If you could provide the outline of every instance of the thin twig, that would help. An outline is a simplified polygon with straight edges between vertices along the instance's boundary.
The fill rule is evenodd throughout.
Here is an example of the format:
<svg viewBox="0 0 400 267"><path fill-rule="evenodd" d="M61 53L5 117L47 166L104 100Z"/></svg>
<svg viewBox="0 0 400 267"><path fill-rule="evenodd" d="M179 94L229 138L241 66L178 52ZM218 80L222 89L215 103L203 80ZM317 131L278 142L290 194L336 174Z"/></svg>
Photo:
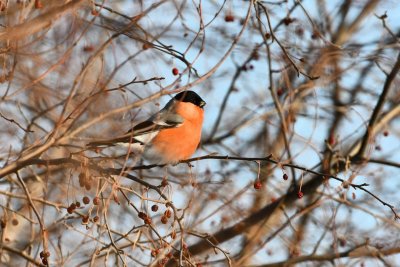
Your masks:
<svg viewBox="0 0 400 267"><path fill-rule="evenodd" d="M13 119L10 119L6 117L0 112L0 117L1 117L6 120L17 125L19 128L26 132L34 132L34 131L26 129Z"/></svg>
<svg viewBox="0 0 400 267"><path fill-rule="evenodd" d="M267 9L262 3L258 2L257 3L264 11L266 15L268 24L270 31L270 33L272 37L277 43L286 57L288 59L295 69L299 77L300 73L311 80L314 80L319 79L319 76L311 76L306 73L297 67L296 63L293 60L286 50L286 49L275 36L273 28L271 24L269 14Z"/></svg>

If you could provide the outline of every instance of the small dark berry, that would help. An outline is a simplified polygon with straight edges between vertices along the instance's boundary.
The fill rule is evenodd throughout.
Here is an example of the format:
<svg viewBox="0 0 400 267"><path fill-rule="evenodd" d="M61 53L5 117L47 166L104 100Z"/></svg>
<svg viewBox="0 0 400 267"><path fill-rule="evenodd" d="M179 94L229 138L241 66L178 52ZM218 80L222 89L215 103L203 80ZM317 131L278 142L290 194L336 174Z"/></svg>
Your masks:
<svg viewBox="0 0 400 267"><path fill-rule="evenodd" d="M170 234L172 239L175 239L176 237L176 232L174 231L172 231L171 234Z"/></svg>
<svg viewBox="0 0 400 267"><path fill-rule="evenodd" d="M175 76L179 74L179 70L177 68L173 68L172 70L172 74Z"/></svg>
<svg viewBox="0 0 400 267"><path fill-rule="evenodd" d="M40 255L40 258L44 258L44 252L42 250L39 255Z"/></svg>
<svg viewBox="0 0 400 267"><path fill-rule="evenodd" d="M297 194L298 198L300 199L304 196L303 192L299 191Z"/></svg>
<svg viewBox="0 0 400 267"><path fill-rule="evenodd" d="M94 50L94 46L90 45L86 45L83 47L83 51L86 52L92 52ZM98 153L97 150L96 153Z"/></svg>
<svg viewBox="0 0 400 267"><path fill-rule="evenodd" d="M83 224L87 224L89 221L89 216L88 215L84 215L82 218L82 222Z"/></svg>
<svg viewBox="0 0 400 267"><path fill-rule="evenodd" d="M73 210L70 206L69 208L68 206L67 211L70 215L71 214L73 213L74 209Z"/></svg>
<svg viewBox="0 0 400 267"><path fill-rule="evenodd" d="M311 36L312 39L317 39L319 37L319 33L316 31L314 31Z"/></svg>
<svg viewBox="0 0 400 267"><path fill-rule="evenodd" d="M386 138L389 134L389 133L387 130L383 132L383 134Z"/></svg>
<svg viewBox="0 0 400 267"><path fill-rule="evenodd" d="M97 215L93 217L93 222L98 222L99 220L99 215L98 217Z"/></svg>
<svg viewBox="0 0 400 267"><path fill-rule="evenodd" d="M100 200L99 197L95 197L93 200L93 204L95 205L99 205L100 204Z"/></svg>
<svg viewBox="0 0 400 267"><path fill-rule="evenodd" d="M158 205L154 204L153 206L152 204L151 210L154 212L158 211Z"/></svg>
<svg viewBox="0 0 400 267"><path fill-rule="evenodd" d="M254 183L253 187L254 185L254 189L258 190L261 189L262 185L262 183L258 180L255 182Z"/></svg>
<svg viewBox="0 0 400 267"><path fill-rule="evenodd" d="M76 208L76 204L75 203L71 203L70 208L73 210L77 209Z"/></svg>
<svg viewBox="0 0 400 267"><path fill-rule="evenodd" d="M271 38L271 34L267 32L266 34L265 32L265 38L267 39Z"/></svg>
<svg viewBox="0 0 400 267"><path fill-rule="evenodd" d="M252 55L251 55L253 60L258 60L260 56L257 50L253 50Z"/></svg>
<svg viewBox="0 0 400 267"><path fill-rule="evenodd" d="M288 17L286 17L283 21L286 26L290 24L294 21L292 18Z"/></svg>
<svg viewBox="0 0 400 267"><path fill-rule="evenodd" d="M12 225L16 226L17 224L18 226L19 222L18 220L14 218L14 220L13 218L11 222L12 224Z"/></svg>
<svg viewBox="0 0 400 267"><path fill-rule="evenodd" d="M86 196L85 197L84 196L82 200L84 204L89 204L90 202L90 198Z"/></svg>
<svg viewBox="0 0 400 267"><path fill-rule="evenodd" d="M150 225L152 222L151 218L147 217L144 219L145 224Z"/></svg>
<svg viewBox="0 0 400 267"><path fill-rule="evenodd" d="M81 205L82 204L78 201L77 200L75 204L78 209Z"/></svg>
<svg viewBox="0 0 400 267"><path fill-rule="evenodd" d="M304 34L304 29L302 27L298 27L297 29L296 27L295 33L300 37L302 37Z"/></svg>
<svg viewBox="0 0 400 267"><path fill-rule="evenodd" d="M166 218L171 218L172 213L171 210L167 209L164 213L164 216L168 217Z"/></svg>
<svg viewBox="0 0 400 267"><path fill-rule="evenodd" d="M42 262L44 265L48 265L48 261L45 257L44 259L43 257Z"/></svg>
<svg viewBox="0 0 400 267"><path fill-rule="evenodd" d="M153 47L152 44L148 43L144 43L142 47L143 50L145 50L149 49Z"/></svg>
<svg viewBox="0 0 400 267"><path fill-rule="evenodd" d="M43 5L40 0L36 0L35 3L35 7L36 9L40 9L44 6Z"/></svg>
<svg viewBox="0 0 400 267"><path fill-rule="evenodd" d="M146 213L142 212L139 212L138 215L138 217L144 220L144 219L148 217Z"/></svg>
<svg viewBox="0 0 400 267"><path fill-rule="evenodd" d="M164 187L168 186L169 183L168 182L166 179L163 179L161 183L161 186Z"/></svg>
<svg viewBox="0 0 400 267"><path fill-rule="evenodd" d="M288 176L285 172L283 175L283 179L286 180L288 180Z"/></svg>
<svg viewBox="0 0 400 267"><path fill-rule="evenodd" d="M163 224L167 224L168 222L168 217L166 217L165 215L161 217L161 221Z"/></svg>
<svg viewBox="0 0 400 267"><path fill-rule="evenodd" d="M224 19L226 23L227 22L234 22L235 18L232 14L227 14Z"/></svg>
<svg viewBox="0 0 400 267"><path fill-rule="evenodd" d="M154 249L156 250L152 250L151 253L152 256L155 257L158 255L159 251L158 249Z"/></svg>
<svg viewBox="0 0 400 267"><path fill-rule="evenodd" d="M50 252L49 251L45 251L44 254L44 258L49 258L50 256Z"/></svg>

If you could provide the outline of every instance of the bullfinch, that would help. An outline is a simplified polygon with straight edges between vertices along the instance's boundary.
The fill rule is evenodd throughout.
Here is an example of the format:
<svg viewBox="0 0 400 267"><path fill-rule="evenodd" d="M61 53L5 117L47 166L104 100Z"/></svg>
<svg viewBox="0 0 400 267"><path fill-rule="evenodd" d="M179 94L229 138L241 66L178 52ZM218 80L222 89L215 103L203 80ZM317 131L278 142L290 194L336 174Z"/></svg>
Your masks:
<svg viewBox="0 0 400 267"><path fill-rule="evenodd" d="M174 96L166 105L163 109L146 120L136 125L123 135L112 139L95 141L87 144L88 147L93 148L108 146L122 145L131 147L133 151L143 151L145 158L148 158L151 162L161 164L175 164L182 160L188 159L196 150L200 142L204 113L203 109L206 103L198 94L193 91L184 91Z"/></svg>

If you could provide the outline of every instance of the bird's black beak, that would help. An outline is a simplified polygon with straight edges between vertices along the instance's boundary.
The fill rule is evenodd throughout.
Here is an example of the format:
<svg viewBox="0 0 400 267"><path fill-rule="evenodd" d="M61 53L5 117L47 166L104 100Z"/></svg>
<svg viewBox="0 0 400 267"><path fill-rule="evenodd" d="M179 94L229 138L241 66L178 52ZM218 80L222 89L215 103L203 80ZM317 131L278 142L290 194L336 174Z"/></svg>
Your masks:
<svg viewBox="0 0 400 267"><path fill-rule="evenodd" d="M202 109L206 104L206 102L205 101L201 101L199 105Z"/></svg>

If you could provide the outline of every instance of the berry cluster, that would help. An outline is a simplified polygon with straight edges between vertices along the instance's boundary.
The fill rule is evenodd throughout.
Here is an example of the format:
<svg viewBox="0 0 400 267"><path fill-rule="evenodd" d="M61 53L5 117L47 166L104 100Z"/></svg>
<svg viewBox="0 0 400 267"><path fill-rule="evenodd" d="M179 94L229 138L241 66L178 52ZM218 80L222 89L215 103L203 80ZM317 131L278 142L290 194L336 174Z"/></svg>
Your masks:
<svg viewBox="0 0 400 267"><path fill-rule="evenodd" d="M41 251L40 253L40 257L42 262L44 265L48 265L48 259L50 256L50 252L48 251Z"/></svg>
<svg viewBox="0 0 400 267"><path fill-rule="evenodd" d="M167 209L164 213L162 217L161 216L161 221L163 224L167 224L168 223L168 219L171 218L172 214L171 210L169 209Z"/></svg>
<svg viewBox="0 0 400 267"><path fill-rule="evenodd" d="M138 215L138 217L142 219L146 225L147 223L149 226L152 222L151 218L145 213L143 212L139 212Z"/></svg>
<svg viewBox="0 0 400 267"><path fill-rule="evenodd" d="M74 203L71 203L69 207L68 206L67 211L70 215L71 214L75 211L75 209L80 207L81 205L82 204L78 201Z"/></svg>

